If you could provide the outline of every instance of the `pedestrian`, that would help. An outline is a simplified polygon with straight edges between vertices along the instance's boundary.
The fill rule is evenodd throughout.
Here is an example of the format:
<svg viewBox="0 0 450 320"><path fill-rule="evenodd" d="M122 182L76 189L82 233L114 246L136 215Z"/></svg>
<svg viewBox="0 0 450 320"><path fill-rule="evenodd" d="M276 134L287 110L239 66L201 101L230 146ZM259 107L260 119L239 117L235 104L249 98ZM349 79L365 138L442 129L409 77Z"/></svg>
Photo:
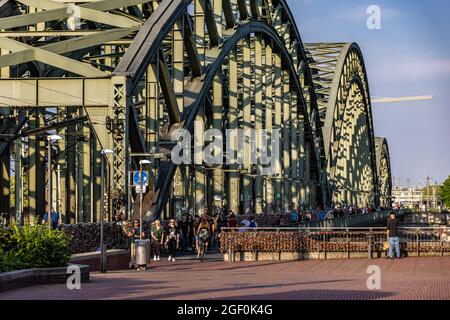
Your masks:
<svg viewBox="0 0 450 320"><path fill-rule="evenodd" d="M310 211L307 211L304 217L304 221L307 222L312 221L312 216Z"/></svg>
<svg viewBox="0 0 450 320"><path fill-rule="evenodd" d="M214 247L219 246L218 240L221 229L221 217L220 213L216 210L214 215L211 219L211 227L210 244L211 244L210 248Z"/></svg>
<svg viewBox="0 0 450 320"><path fill-rule="evenodd" d="M196 232L196 242L197 254L197 258L200 258L201 254L203 255L207 252L209 239L211 234L210 231L211 226L206 217L202 217L201 221ZM203 247L203 252L199 252L201 247Z"/></svg>
<svg viewBox="0 0 450 320"><path fill-rule="evenodd" d="M326 214L323 208L324 207L319 207L318 210L317 216L318 220L322 221L325 220L326 216Z"/></svg>
<svg viewBox="0 0 450 320"><path fill-rule="evenodd" d="M179 222L179 228L181 235L181 243L182 251L185 252L186 252L189 240L188 238L189 236L189 225L188 223L186 214L183 214Z"/></svg>
<svg viewBox="0 0 450 320"><path fill-rule="evenodd" d="M188 224L188 250L191 251L193 250L194 241L195 239L194 234L194 230L193 217L191 213L189 213L187 218Z"/></svg>
<svg viewBox="0 0 450 320"><path fill-rule="evenodd" d="M236 218L234 213L231 210L230 213L228 217L227 224L229 228L236 228L238 226L238 222Z"/></svg>
<svg viewBox="0 0 450 320"><path fill-rule="evenodd" d="M327 220L331 220L335 218L334 217L333 209L330 208L327 212L326 218Z"/></svg>
<svg viewBox="0 0 450 320"><path fill-rule="evenodd" d="M171 219L167 228L165 232L165 240L164 242L169 254L168 261L176 262L175 258L177 249L178 249L180 240L180 236L176 223L175 219Z"/></svg>
<svg viewBox="0 0 450 320"><path fill-rule="evenodd" d="M53 230L57 229L60 222L59 219L59 214L55 211L53 207L51 207L51 225ZM43 216L41 223L44 224L48 222L48 203L46 203L46 211Z"/></svg>
<svg viewBox="0 0 450 320"><path fill-rule="evenodd" d="M291 222L293 223L297 223L299 220L299 216L297 211L296 210L292 210L290 216Z"/></svg>
<svg viewBox="0 0 450 320"><path fill-rule="evenodd" d="M144 231L140 236L140 221L139 219L135 219L131 228L128 233L128 237L130 240L130 251L131 259L130 263L129 268L136 265L135 260L136 255L135 248L135 241L140 239L142 235L142 238L146 237Z"/></svg>
<svg viewBox="0 0 450 320"><path fill-rule="evenodd" d="M258 226L257 222L255 221L255 217L253 216L251 216L250 221L249 227L252 228L257 228Z"/></svg>
<svg viewBox="0 0 450 320"><path fill-rule="evenodd" d="M159 261L160 259L160 254L163 235L164 231L162 225L161 227L161 222L158 218L152 226L151 231L151 245L153 256L155 261Z"/></svg>
<svg viewBox="0 0 450 320"><path fill-rule="evenodd" d="M387 234L389 245L389 251L387 259L393 259L393 250L395 247L396 254L398 259L402 258L401 257L399 240L398 223L398 219L396 219L396 215L395 212L391 212L389 215L387 226Z"/></svg>
<svg viewBox="0 0 450 320"><path fill-rule="evenodd" d="M200 219L201 220L199 215L195 215L194 218L193 224L194 230L194 235L195 233L195 232L197 229L200 223Z"/></svg>

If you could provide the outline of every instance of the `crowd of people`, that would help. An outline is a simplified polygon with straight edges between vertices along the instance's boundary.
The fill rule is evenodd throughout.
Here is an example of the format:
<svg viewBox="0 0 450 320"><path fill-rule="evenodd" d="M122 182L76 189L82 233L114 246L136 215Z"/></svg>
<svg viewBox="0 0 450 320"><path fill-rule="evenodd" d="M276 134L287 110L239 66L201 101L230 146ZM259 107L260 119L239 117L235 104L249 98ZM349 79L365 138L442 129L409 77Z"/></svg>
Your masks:
<svg viewBox="0 0 450 320"><path fill-rule="evenodd" d="M269 227L295 225L307 222L329 220L336 218L348 217L353 215L370 214L383 208L376 209L371 207L360 208L352 206L342 205L337 205L339 206L326 208L324 207L318 207L314 210L310 210L300 207L296 209L291 209L287 208L283 210L277 210L277 212L265 213L261 215L257 215L247 212L244 216L238 215L230 211L227 218L227 227L234 228L251 228L258 227L258 223L254 220L261 220L260 227ZM273 217L276 219L267 219L267 217ZM238 219L242 219L239 222Z"/></svg>
<svg viewBox="0 0 450 320"><path fill-rule="evenodd" d="M140 235L140 220L134 220L133 227L129 229L128 234L131 244L131 252L134 252L134 244L136 240L141 238L150 239L151 249L151 255L154 261L160 261L161 251L165 251L168 255L168 260L174 262L178 253L185 254L189 254L196 253L198 258L207 250L213 247L218 247L218 236L221 225L219 215L211 216L206 213L202 216L189 214L183 214L179 220L171 219L167 222L165 227L159 218L151 224L148 234L144 232ZM200 248L204 248L204 252L201 252Z"/></svg>

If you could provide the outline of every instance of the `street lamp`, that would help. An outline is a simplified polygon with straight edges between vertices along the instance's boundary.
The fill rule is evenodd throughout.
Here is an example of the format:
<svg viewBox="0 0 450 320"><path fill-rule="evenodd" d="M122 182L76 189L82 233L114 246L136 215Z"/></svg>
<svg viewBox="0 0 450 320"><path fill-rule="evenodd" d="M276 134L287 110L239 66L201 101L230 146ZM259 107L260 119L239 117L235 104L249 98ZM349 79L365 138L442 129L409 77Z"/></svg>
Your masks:
<svg viewBox="0 0 450 320"><path fill-rule="evenodd" d="M52 172L51 167L52 143L55 141L61 140L63 138L58 135L50 135L47 137L48 143L48 195L48 208L47 212L48 222L51 230L52 226L51 212L52 204ZM60 219L60 215L58 211L58 222Z"/></svg>
<svg viewBox="0 0 450 320"><path fill-rule="evenodd" d="M150 165L151 163L151 161L147 160L141 160L139 163L140 167L139 167L140 187L140 204L139 208L140 214L140 240L142 240L143 224L143 179L142 174L143 170L143 165Z"/></svg>
<svg viewBox="0 0 450 320"><path fill-rule="evenodd" d="M101 252L100 259L100 270L102 274L107 272L106 256L106 252L104 242L104 201L105 185L104 181L105 163L105 159L106 155L115 153L109 149L101 150L101 197L100 228L100 248Z"/></svg>

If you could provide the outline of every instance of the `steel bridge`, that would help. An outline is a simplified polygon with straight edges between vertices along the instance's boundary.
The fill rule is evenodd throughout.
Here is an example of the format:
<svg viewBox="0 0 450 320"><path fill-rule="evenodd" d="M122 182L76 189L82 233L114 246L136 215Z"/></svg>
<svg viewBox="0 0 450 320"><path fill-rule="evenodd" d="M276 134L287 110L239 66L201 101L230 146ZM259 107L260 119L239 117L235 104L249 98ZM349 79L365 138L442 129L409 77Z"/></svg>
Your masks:
<svg viewBox="0 0 450 320"><path fill-rule="evenodd" d="M100 220L101 149L113 149L114 156L108 158L105 204L110 217L122 210L128 214L137 204L135 191L130 188L129 172L137 169L140 159L151 159L152 182L144 200L144 210L153 217L179 214L182 207L189 207L201 216L205 209L224 208L240 213L249 209L257 213L301 205L309 207L341 202L362 206L389 206L391 199L391 178L389 152L386 139L374 137L369 84L361 50L356 43L319 43L303 44L293 16L285 0L0 0L0 170L1 186L0 211L7 211L14 207L17 213L25 212L24 219L28 221L43 213L49 179L46 168L52 166L53 205L62 213L65 222L95 222ZM281 131L280 161L275 164L276 176L263 176L263 164L208 166L199 152L192 155L194 165L175 165L169 156L175 144L171 136L175 129L184 128L192 132L195 124L196 138L203 142L205 129L264 129ZM51 148L53 162L48 164L47 135L56 133L64 138ZM250 145L246 142L243 147L245 154L250 154ZM231 149L236 154L238 146L232 142Z"/></svg>

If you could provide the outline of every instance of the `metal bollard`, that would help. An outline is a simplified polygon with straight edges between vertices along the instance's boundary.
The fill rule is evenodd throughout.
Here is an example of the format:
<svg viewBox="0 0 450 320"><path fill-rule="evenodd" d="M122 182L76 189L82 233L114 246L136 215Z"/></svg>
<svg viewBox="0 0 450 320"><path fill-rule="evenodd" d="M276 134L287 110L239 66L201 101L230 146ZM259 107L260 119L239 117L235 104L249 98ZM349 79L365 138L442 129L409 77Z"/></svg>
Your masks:
<svg viewBox="0 0 450 320"><path fill-rule="evenodd" d="M228 262L231 263L232 261L232 259L231 254L232 256L231 244L232 240L230 239L228 239Z"/></svg>

